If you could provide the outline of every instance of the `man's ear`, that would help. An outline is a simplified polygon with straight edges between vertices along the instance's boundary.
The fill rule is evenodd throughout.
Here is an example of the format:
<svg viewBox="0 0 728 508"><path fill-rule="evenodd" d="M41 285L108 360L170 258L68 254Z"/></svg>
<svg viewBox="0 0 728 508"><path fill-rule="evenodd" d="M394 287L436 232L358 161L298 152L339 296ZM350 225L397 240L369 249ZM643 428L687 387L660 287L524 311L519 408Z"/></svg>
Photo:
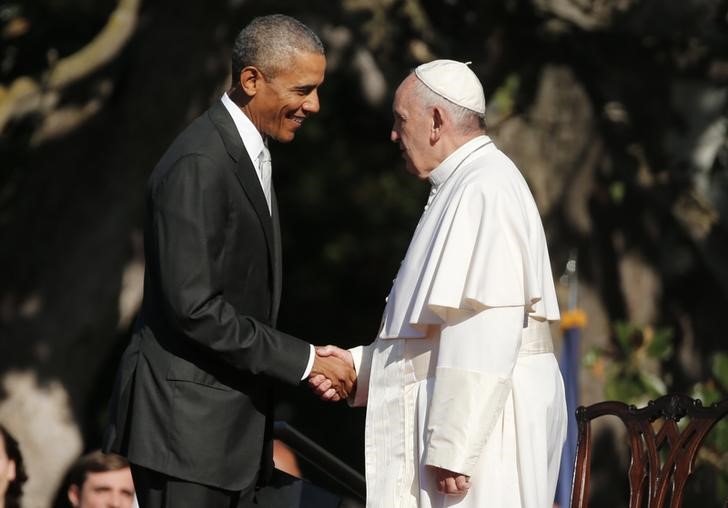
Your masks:
<svg viewBox="0 0 728 508"><path fill-rule="evenodd" d="M71 504L74 508L80 506L80 489L78 485L73 484L69 486L67 493L68 497Z"/></svg>
<svg viewBox="0 0 728 508"><path fill-rule="evenodd" d="M442 132L443 122L443 116L441 110L437 107L432 108L431 123L430 140L432 145L439 140L441 136Z"/></svg>
<svg viewBox="0 0 728 508"><path fill-rule="evenodd" d="M7 477L6 479L10 482L14 481L16 478L16 464L14 460L10 460L8 463L7 472Z"/></svg>
<svg viewBox="0 0 728 508"><path fill-rule="evenodd" d="M249 97L253 97L257 92L261 81L265 79L260 70L253 66L248 66L241 70L239 77L239 84L242 91Z"/></svg>

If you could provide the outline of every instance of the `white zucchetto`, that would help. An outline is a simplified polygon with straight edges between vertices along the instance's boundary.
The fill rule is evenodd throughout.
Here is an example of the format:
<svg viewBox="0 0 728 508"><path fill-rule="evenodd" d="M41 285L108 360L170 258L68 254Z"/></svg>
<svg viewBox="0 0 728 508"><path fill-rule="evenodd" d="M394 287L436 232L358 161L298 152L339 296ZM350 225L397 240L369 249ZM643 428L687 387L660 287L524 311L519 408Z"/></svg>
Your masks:
<svg viewBox="0 0 728 508"><path fill-rule="evenodd" d="M480 114L485 114L486 107L483 89L479 80L472 70L467 65L471 62L465 63L444 59L440 59L419 66L413 71L421 82L434 92L457 105Z"/></svg>

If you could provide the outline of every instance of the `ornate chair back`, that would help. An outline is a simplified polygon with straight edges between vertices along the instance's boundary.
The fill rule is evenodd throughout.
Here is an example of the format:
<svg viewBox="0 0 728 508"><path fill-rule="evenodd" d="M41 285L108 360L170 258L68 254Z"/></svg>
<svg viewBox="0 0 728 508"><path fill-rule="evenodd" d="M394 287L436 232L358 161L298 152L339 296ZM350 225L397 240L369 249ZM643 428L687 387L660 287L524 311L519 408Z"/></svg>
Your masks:
<svg viewBox="0 0 728 508"><path fill-rule="evenodd" d="M685 484L692 473L697 453L706 435L717 422L728 414L728 399L704 408L701 401L682 394L669 394L649 402L643 409L613 400L577 408L578 440L571 504L571 508L586 508L589 496L591 453L591 423L593 419L606 415L617 416L626 426L630 450L630 460L628 475L630 493L629 508L681 508ZM677 425L685 417L687 424Z"/></svg>

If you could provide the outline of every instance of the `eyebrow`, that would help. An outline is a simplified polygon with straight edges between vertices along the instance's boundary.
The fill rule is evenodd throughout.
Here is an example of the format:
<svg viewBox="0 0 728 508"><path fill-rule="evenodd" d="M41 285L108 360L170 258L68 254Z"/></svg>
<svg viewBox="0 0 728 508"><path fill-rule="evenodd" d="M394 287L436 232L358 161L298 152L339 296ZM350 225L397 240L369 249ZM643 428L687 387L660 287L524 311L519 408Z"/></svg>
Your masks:
<svg viewBox="0 0 728 508"><path fill-rule="evenodd" d="M98 492L104 491L109 491L113 490L113 487L109 485L99 485L97 486L92 488L93 491ZM120 489L123 493L131 496L134 495L134 490L126 489Z"/></svg>
<svg viewBox="0 0 728 508"><path fill-rule="evenodd" d="M309 93L316 89L316 85L308 84L310 85L294 85L292 88L293 90L298 91Z"/></svg>

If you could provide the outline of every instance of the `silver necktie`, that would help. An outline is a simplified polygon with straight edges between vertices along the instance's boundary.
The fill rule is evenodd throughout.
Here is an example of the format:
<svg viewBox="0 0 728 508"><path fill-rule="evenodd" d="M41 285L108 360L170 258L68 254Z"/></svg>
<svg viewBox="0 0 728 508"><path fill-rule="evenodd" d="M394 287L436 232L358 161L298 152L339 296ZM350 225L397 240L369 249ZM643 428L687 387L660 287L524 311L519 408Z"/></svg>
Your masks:
<svg viewBox="0 0 728 508"><path fill-rule="evenodd" d="M271 210L271 177L272 169L270 152L265 144L259 155L259 165L261 184L268 206L270 212Z"/></svg>

